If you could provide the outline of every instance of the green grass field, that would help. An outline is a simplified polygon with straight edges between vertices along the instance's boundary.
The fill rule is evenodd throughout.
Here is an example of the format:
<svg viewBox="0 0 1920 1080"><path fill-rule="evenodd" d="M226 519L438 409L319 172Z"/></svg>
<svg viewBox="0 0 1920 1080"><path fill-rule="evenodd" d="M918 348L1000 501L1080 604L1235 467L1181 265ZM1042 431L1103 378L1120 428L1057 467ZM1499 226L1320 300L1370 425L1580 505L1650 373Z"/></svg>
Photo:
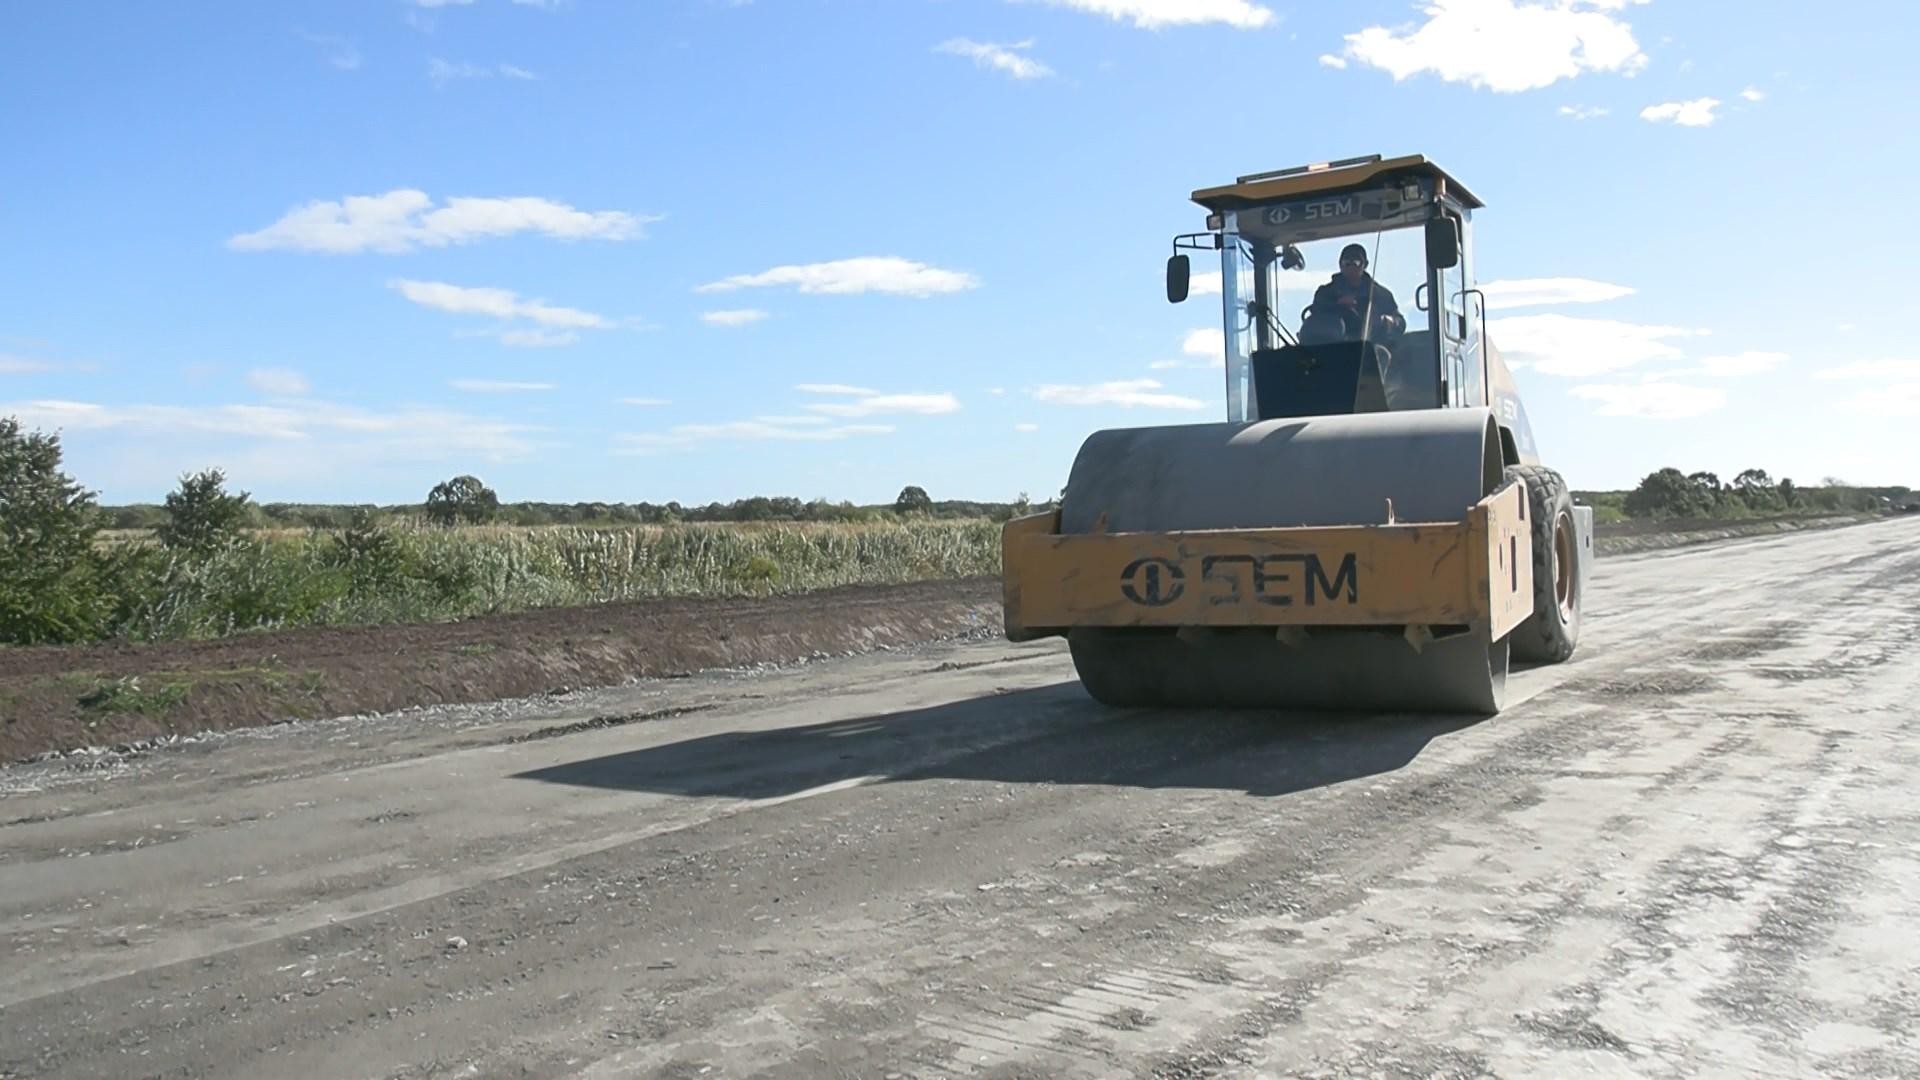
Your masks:
<svg viewBox="0 0 1920 1080"><path fill-rule="evenodd" d="M837 586L957 578L999 572L999 525L989 520L847 524L703 524L596 528L480 526L447 529L404 524L357 530L252 530L212 554L193 556L167 551L133 531L106 536L108 584L116 606L108 637L136 640L200 639L266 628L432 621L539 608L660 597L719 597L805 591Z"/></svg>

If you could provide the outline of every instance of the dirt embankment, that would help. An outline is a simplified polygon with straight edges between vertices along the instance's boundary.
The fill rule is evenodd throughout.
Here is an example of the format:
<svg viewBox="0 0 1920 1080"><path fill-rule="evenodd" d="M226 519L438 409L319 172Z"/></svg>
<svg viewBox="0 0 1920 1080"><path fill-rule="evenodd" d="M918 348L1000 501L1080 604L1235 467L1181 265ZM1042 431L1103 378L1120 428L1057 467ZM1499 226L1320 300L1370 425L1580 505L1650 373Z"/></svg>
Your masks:
<svg viewBox="0 0 1920 1080"><path fill-rule="evenodd" d="M1681 547L1707 543L1817 529L1837 528L1881 519L1879 514L1862 513L1858 514L1837 514L1817 517L1797 516L1735 521L1690 520L1655 522L1636 521L1597 525L1595 531L1595 544L1601 557Z"/></svg>
<svg viewBox="0 0 1920 1080"><path fill-rule="evenodd" d="M999 582L992 577L893 586L853 587L761 599L647 601L537 611L441 624L305 629L196 642L0 650L0 763L58 750L112 745L165 736L442 703L469 703L712 670L830 656L1001 629Z"/></svg>

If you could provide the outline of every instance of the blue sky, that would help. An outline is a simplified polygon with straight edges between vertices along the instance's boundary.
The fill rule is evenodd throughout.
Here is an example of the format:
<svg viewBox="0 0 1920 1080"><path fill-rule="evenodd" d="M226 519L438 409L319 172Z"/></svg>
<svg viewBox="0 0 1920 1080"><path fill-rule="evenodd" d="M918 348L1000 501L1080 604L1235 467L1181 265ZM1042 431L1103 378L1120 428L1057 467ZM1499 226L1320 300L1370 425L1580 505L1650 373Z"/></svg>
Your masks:
<svg viewBox="0 0 1920 1080"><path fill-rule="evenodd" d="M158 500L182 472L216 464L262 501L407 501L454 472L477 472L507 499L709 502L766 493L879 502L916 483L938 498L1002 499L1057 491L1085 434L1102 427L1214 421L1224 415L1213 295L1167 305L1161 277L1171 236L1203 227L1190 192L1250 172L1367 153L1428 153L1490 204L1476 218L1479 278L1495 298L1493 338L1513 358L1544 454L1580 488L1626 487L1657 466L1920 485L1920 355L1906 326L1917 228L1901 190L1920 162L1903 110L1920 89L1905 44L1920 21L1909 5L1700 4L1665 0L1354 0L1338 5L1239 0L342 0L9 6L0 40L0 297L0 412L63 434L70 470L110 502Z"/></svg>

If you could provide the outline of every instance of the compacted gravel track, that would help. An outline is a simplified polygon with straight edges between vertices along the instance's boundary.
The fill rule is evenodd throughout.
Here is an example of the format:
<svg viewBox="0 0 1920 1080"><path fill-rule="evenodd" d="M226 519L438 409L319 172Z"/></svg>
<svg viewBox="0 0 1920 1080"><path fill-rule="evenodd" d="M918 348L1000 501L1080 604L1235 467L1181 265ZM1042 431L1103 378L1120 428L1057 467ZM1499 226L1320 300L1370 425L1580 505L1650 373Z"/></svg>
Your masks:
<svg viewBox="0 0 1920 1080"><path fill-rule="evenodd" d="M1059 643L952 642L756 672L727 672L540 699L248 729L141 753L47 760L0 771L0 1076L1574 1076L1920 1076L1920 520L1890 522L1609 559L1597 570L1581 653L1570 664L1516 672L1508 710L1496 718L1108 712L1086 698Z"/></svg>

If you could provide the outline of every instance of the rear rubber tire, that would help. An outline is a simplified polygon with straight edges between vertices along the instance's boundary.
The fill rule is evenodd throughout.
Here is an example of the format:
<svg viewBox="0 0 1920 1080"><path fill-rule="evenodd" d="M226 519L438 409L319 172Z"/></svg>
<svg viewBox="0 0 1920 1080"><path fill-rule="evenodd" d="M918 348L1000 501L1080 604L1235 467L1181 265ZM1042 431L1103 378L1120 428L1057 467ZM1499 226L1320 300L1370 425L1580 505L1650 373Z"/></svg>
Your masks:
<svg viewBox="0 0 1920 1080"><path fill-rule="evenodd" d="M1580 556L1574 522L1572 498L1563 478L1554 470L1541 466L1515 465L1505 468L1507 480L1523 479L1528 489L1535 611L1510 634L1512 660L1517 662L1558 663L1569 659L1576 649L1580 633L1581 593L1577 560Z"/></svg>

